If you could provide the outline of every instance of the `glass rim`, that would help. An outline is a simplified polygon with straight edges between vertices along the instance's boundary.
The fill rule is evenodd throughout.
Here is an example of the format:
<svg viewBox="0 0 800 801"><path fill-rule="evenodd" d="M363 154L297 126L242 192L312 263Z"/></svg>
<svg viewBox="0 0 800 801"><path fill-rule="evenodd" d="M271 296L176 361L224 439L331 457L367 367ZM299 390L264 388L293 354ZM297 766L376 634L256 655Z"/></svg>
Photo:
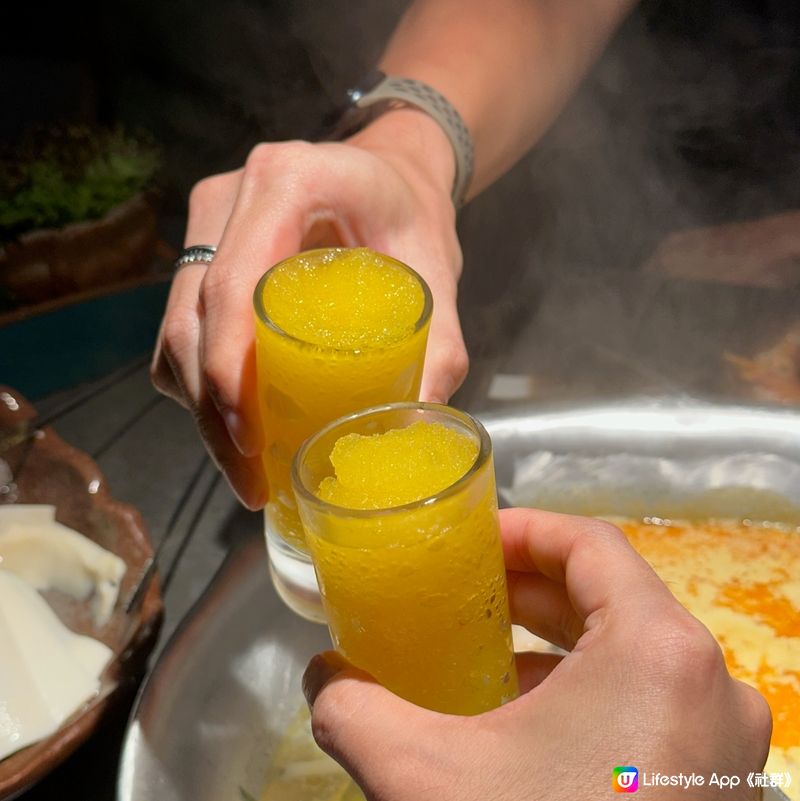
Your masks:
<svg viewBox="0 0 800 801"><path fill-rule="evenodd" d="M460 492L473 476L479 472L490 459L492 452L491 438L482 423L472 415L444 404L417 401L413 402L398 402L378 405L349 414L336 419L305 440L292 459L291 478L293 489L300 498L320 510L329 512L339 516L366 519L377 516L384 517L407 512L433 505ZM451 484L434 494L402 505L367 509L355 509L320 499L301 479L299 466L305 455L319 440L337 428L361 418L403 410L408 411L431 411L459 420L477 436L479 448L475 460L468 470Z"/></svg>
<svg viewBox="0 0 800 801"><path fill-rule="evenodd" d="M308 341L287 332L271 319L264 306L264 293L266 285L274 271L301 256L311 256L322 253L339 252L355 249L346 247L322 247L303 251L281 260L267 270L258 281L253 294L253 304L256 315L268 328L282 337L301 344L328 352L352 354L367 351L376 353L394 348L407 341L425 327L431 319L433 308L433 299L431 291L427 283L413 268L393 257L374 250L381 258L389 261L406 271L418 282L423 292L423 309L410 335L385 346L360 348L340 348Z"/></svg>

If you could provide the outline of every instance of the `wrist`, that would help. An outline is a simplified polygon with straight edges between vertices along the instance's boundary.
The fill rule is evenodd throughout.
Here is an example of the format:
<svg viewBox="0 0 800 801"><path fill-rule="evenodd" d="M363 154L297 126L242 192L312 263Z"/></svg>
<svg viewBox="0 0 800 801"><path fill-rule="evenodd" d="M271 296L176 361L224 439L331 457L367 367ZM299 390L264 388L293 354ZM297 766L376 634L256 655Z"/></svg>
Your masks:
<svg viewBox="0 0 800 801"><path fill-rule="evenodd" d="M446 134L439 124L425 112L409 105L394 109L389 109L348 139L348 143L386 158L405 175L414 179L415 183L421 180L450 197L455 177L456 168L453 148Z"/></svg>

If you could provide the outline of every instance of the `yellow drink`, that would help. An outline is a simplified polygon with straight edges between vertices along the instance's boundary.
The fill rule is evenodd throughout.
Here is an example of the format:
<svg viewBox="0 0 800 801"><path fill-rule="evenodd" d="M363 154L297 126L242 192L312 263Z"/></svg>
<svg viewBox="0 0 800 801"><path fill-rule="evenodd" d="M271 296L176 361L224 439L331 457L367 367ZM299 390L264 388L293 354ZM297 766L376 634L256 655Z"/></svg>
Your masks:
<svg viewBox="0 0 800 801"><path fill-rule="evenodd" d="M267 509L268 525L296 548L304 550L303 534L291 489L290 474L291 460L303 441L333 419L356 410L388 401L416 400L418 396L432 306L430 292L420 277L402 263L364 248L350 249L326 249L307 252L281 262L264 275L255 290L256 342L260 412L266 438L263 460L270 488L270 499Z"/></svg>
<svg viewBox="0 0 800 801"><path fill-rule="evenodd" d="M463 413L435 404L393 404L351 416L328 427L303 446L295 461L295 489L333 641L337 649L353 664L365 670L398 695L427 708L454 714L477 714L517 697L518 689L510 627L505 572L499 533L493 465L489 437L479 424Z"/></svg>

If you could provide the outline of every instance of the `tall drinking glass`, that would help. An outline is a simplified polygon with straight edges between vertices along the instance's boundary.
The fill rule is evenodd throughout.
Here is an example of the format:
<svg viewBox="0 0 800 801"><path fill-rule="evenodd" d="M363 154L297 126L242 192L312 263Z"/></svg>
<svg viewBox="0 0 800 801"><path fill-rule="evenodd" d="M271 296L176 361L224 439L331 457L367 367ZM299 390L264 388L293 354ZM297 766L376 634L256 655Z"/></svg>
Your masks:
<svg viewBox="0 0 800 801"><path fill-rule="evenodd" d="M363 248L352 249L332 248L305 252L281 262L261 277L254 294L259 406L265 437L263 460L271 494L265 510L265 526L271 576L277 591L290 608L308 619L324 622L315 576L307 551L291 485L291 460L303 441L335 418L380 403L418 399L432 308L431 292L420 276L399 261Z"/></svg>
<svg viewBox="0 0 800 801"><path fill-rule="evenodd" d="M439 404L401 403L365 410L331 423L304 444L294 459L293 482L334 645L353 664L369 673L395 693L421 706L452 714L476 714L509 701L518 695L503 555L499 533L495 481L490 438L481 424L466 414ZM405 428L418 421L442 424L469 438L478 447L475 461L459 478L436 494L411 503L380 509L346 508L320 499L320 484L335 473L330 458L335 443L348 434L372 435ZM376 477L386 468L378 459L363 466Z"/></svg>

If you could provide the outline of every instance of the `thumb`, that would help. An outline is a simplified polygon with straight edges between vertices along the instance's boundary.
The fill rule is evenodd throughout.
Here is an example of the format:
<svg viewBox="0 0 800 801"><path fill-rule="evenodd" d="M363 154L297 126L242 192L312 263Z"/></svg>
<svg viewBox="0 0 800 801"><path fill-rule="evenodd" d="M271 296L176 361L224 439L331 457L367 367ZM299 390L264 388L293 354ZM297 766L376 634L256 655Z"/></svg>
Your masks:
<svg viewBox="0 0 800 801"><path fill-rule="evenodd" d="M446 404L462 383L467 373L469 361L460 326L455 309L445 309L440 316L432 321L427 350L420 394L420 400Z"/></svg>
<svg viewBox="0 0 800 801"><path fill-rule="evenodd" d="M443 739L441 729L449 717L421 708L400 698L379 684L368 674L354 668L338 653L329 651L312 658L303 676L303 689L312 713L312 731L319 746L343 766L370 798L385 798L414 797L411 777L424 774L424 767L435 759L434 755Z"/></svg>

